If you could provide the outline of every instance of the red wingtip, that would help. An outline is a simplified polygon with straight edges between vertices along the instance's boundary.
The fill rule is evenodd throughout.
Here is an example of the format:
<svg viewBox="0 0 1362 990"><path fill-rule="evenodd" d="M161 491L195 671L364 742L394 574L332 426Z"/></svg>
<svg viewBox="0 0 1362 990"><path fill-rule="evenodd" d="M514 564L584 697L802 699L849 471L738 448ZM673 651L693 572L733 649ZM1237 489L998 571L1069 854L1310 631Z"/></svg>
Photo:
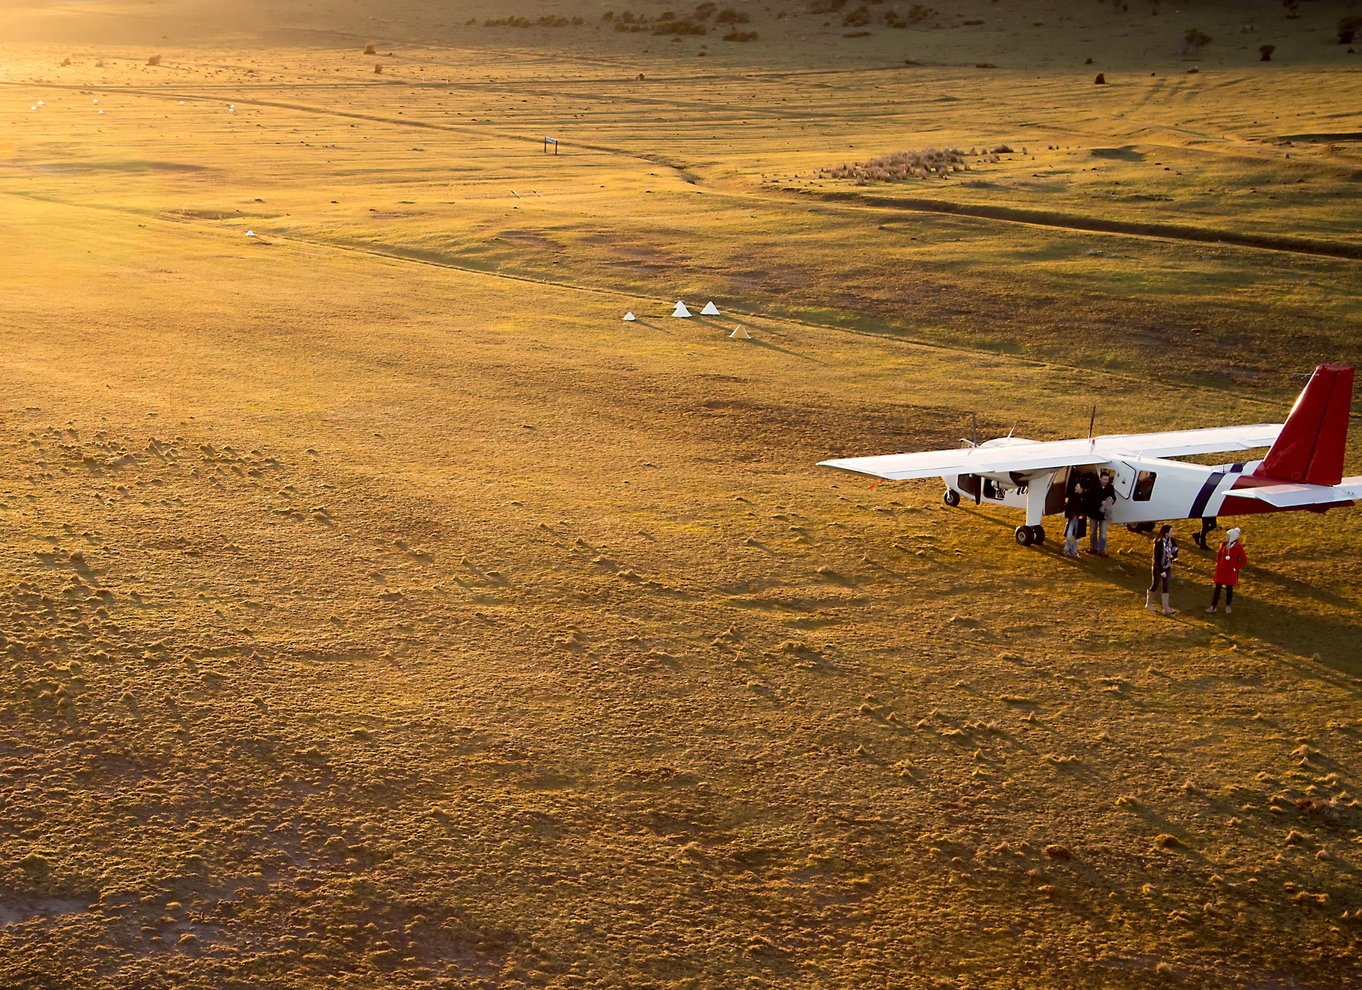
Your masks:
<svg viewBox="0 0 1362 990"><path fill-rule="evenodd" d="M1316 370L1296 401L1280 434L1266 457L1254 472L1254 476L1278 480L1323 485L1335 485L1341 482L1353 388L1354 370L1351 366L1321 365Z"/></svg>

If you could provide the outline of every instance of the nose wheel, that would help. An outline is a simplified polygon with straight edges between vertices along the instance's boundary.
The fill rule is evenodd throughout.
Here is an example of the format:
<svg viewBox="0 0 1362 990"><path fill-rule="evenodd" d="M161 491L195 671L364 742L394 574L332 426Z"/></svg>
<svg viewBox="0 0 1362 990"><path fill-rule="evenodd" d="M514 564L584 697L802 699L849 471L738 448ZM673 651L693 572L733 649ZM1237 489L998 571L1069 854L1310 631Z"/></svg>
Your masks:
<svg viewBox="0 0 1362 990"><path fill-rule="evenodd" d="M943 495L943 500L944 504L950 507L954 507L958 505L960 500L960 494L953 489L947 489Z"/></svg>
<svg viewBox="0 0 1362 990"><path fill-rule="evenodd" d="M1015 541L1022 546L1027 546L1043 544L1045 540L1045 533L1043 527L1039 526L1020 526L1015 529Z"/></svg>

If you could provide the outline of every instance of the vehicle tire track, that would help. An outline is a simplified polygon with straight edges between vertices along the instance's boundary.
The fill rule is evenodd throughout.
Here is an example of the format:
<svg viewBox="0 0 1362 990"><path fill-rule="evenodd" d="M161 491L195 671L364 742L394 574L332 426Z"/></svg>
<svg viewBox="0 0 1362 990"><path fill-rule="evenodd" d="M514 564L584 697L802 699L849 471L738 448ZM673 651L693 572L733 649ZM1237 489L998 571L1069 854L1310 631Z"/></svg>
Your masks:
<svg viewBox="0 0 1362 990"><path fill-rule="evenodd" d="M835 203L853 203L891 212L912 213L930 213L970 217L992 221L1071 230L1192 242L1222 244L1254 249L1356 260L1362 259L1362 245L1278 235L1257 234L1147 221L1129 221L1012 207L959 203L925 198L872 196L849 192L810 190L786 187L784 192Z"/></svg>

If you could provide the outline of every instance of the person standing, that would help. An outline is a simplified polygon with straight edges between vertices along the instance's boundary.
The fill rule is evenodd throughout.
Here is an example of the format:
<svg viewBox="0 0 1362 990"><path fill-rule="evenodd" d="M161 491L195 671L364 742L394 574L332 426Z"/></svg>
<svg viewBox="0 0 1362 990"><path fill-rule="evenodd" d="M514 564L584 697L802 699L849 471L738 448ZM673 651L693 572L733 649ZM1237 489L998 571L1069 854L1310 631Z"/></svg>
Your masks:
<svg viewBox="0 0 1362 990"><path fill-rule="evenodd" d="M1109 471L1103 470L1100 474L1090 501L1091 532L1090 553L1099 556L1106 557L1109 519L1115 504L1116 495L1112 475Z"/></svg>
<svg viewBox="0 0 1362 990"><path fill-rule="evenodd" d="M1087 515L1084 503L1084 489L1081 482L1075 482L1066 499L1064 512L1066 521L1064 555L1076 558L1079 554L1079 541L1082 535L1082 527Z"/></svg>
<svg viewBox="0 0 1362 990"><path fill-rule="evenodd" d="M1161 588L1162 615L1175 615L1179 611L1170 606L1170 583L1173 564L1178 554L1178 546L1173 537L1171 524L1163 524L1154 543L1152 558L1152 581L1147 593L1146 607L1152 610L1159 611L1158 606L1155 601L1155 593Z"/></svg>
<svg viewBox="0 0 1362 990"><path fill-rule="evenodd" d="M1246 562L1246 554L1241 541L1241 531L1238 527L1229 529L1217 552L1214 574L1215 585L1211 604L1205 611L1214 614L1217 610L1222 587L1225 592L1225 614L1231 614L1234 591L1239 579L1240 572Z"/></svg>

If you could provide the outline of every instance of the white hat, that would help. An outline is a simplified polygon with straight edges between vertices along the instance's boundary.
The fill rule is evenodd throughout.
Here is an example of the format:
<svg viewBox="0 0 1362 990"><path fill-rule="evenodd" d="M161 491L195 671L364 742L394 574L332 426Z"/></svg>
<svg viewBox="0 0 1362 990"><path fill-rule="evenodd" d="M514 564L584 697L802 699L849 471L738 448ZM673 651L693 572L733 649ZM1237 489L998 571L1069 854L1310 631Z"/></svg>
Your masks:
<svg viewBox="0 0 1362 990"><path fill-rule="evenodd" d="M1229 529L1226 533L1226 539L1228 543L1232 544L1238 541L1242 531L1237 527Z"/></svg>

